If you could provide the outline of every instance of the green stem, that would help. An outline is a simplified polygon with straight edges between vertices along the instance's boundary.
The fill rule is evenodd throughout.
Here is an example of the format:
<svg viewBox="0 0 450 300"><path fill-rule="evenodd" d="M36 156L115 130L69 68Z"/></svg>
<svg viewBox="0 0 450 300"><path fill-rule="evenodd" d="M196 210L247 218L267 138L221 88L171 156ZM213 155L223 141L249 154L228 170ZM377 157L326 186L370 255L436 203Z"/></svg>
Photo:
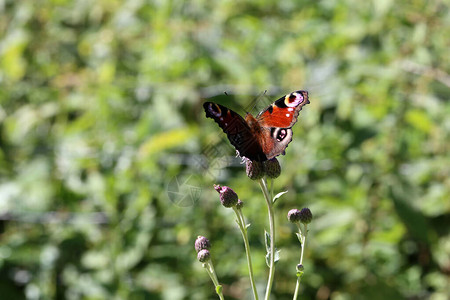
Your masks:
<svg viewBox="0 0 450 300"><path fill-rule="evenodd" d="M234 207L233 208L236 214L238 226L239 226L244 242L247 260L248 265L249 275L251 285L254 297L255 300L259 300L258 295L253 275L252 262L250 252L250 248L248 240L247 229L245 222L245 220L241 210Z"/></svg>
<svg viewBox="0 0 450 300"><path fill-rule="evenodd" d="M267 187L266 180L263 178L259 180L260 186L264 195L268 208L269 222L270 244L270 253L269 276L266 289L265 300L268 300L270 296L274 276L275 266L275 228L273 208L273 204L272 200L269 195L269 192Z"/></svg>
<svg viewBox="0 0 450 300"><path fill-rule="evenodd" d="M305 247L307 234L308 232L307 228L307 224L304 224L304 228L303 233L299 224L297 224L301 238L301 252L299 264L302 265L304 255L304 251ZM300 272L302 272L301 274L297 276L297 280L293 300L296 300L298 296L301 279L303 275L303 271Z"/></svg>
<svg viewBox="0 0 450 300"><path fill-rule="evenodd" d="M219 285L218 279L215 272L213 265L211 261L208 261L208 262L204 264L205 269L206 269L208 274L213 282L214 283L216 292L221 300L224 300L220 284Z"/></svg>
<svg viewBox="0 0 450 300"><path fill-rule="evenodd" d="M273 191L273 185L274 179L271 179L270 182L270 196L272 200L274 196Z"/></svg>

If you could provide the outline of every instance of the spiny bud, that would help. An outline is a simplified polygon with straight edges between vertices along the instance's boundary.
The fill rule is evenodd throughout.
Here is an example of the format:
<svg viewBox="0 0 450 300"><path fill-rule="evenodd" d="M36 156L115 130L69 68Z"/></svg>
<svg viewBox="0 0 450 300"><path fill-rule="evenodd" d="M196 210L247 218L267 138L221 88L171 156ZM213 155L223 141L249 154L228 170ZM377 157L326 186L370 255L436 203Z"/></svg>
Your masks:
<svg viewBox="0 0 450 300"><path fill-rule="evenodd" d="M236 205L238 201L238 196L230 187L226 186L214 185L214 189L220 194L220 200L223 206L228 208Z"/></svg>
<svg viewBox="0 0 450 300"><path fill-rule="evenodd" d="M209 241L206 237L202 236L198 236L195 242L195 250L198 252L205 249L210 249L211 245Z"/></svg>
<svg viewBox="0 0 450 300"><path fill-rule="evenodd" d="M199 250L197 257L198 260L203 263L208 261L210 258L210 254L209 250L205 249L204 249L200 251Z"/></svg>
<svg viewBox="0 0 450 300"><path fill-rule="evenodd" d="M289 221L293 223L297 223L301 220L300 218L300 214L301 214L300 210L296 209L291 209L288 213L287 217Z"/></svg>
<svg viewBox="0 0 450 300"><path fill-rule="evenodd" d="M312 220L313 216L309 208L303 208L300 213L300 219L301 223L305 224L309 224Z"/></svg>
<svg viewBox="0 0 450 300"><path fill-rule="evenodd" d="M277 159L275 158L273 158L264 162L264 166L265 174L270 178L274 179L278 177L281 173L281 168L279 163Z"/></svg>
<svg viewBox="0 0 450 300"><path fill-rule="evenodd" d="M252 161L248 159L246 159L246 173L249 178L253 180L257 180L262 178L264 175L264 166L262 162L256 161Z"/></svg>

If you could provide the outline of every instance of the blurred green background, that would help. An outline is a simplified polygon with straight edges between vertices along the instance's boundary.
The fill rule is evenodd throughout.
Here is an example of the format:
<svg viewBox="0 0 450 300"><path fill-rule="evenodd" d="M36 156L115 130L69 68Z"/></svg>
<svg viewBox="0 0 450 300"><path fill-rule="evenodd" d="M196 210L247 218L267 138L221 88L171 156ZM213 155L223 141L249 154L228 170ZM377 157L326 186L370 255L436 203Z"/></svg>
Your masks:
<svg viewBox="0 0 450 300"><path fill-rule="evenodd" d="M257 184L250 181L218 126L204 115L202 103L207 100L222 103L242 114L256 97L261 107L296 89L309 90L311 103L302 110L286 155L279 158L283 173L275 182L275 192L290 190L276 203L277 245L282 254L276 270L273 299L291 299L295 284L295 267L299 258L299 244L285 216L290 208L310 207L315 217L310 226L302 291L303 299L448 299L450 264L450 60L450 24L449 1L344 0L340 1L247 0L243 1L141 1L26 1L0 0L0 290L2 299L217 299L209 278L197 260L193 245L196 235L205 235L212 241L212 256L227 299L251 299L243 245L232 211L221 206L213 183L230 185L244 202L258 287L263 294L267 272L264 259L264 228L268 227L264 200Z"/></svg>

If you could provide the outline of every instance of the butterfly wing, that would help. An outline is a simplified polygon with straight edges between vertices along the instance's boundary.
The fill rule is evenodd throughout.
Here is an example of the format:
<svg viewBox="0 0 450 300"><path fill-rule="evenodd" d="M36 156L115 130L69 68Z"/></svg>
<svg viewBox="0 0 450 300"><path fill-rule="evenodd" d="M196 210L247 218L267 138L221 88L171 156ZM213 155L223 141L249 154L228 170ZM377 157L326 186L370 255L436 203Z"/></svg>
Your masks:
<svg viewBox="0 0 450 300"><path fill-rule="evenodd" d="M258 115L256 119L261 129L261 134L257 136L258 140L268 160L280 154L284 154L285 149L292 140L292 135L293 135L291 127L297 122L298 115L303 106L310 103L308 97L308 91L295 91L277 100Z"/></svg>
<svg viewBox="0 0 450 300"><path fill-rule="evenodd" d="M247 123L239 114L221 105L210 102L205 102L203 105L207 117L213 119L222 129L226 133L229 140L239 153L240 156L244 156L251 160L255 160L262 161L267 159L260 144Z"/></svg>
<svg viewBox="0 0 450 300"><path fill-rule="evenodd" d="M265 110L258 114L257 119L261 126L268 127L287 128L291 128L297 121L298 115L303 106L310 103L308 97L308 91L296 91L278 99L272 104L265 109Z"/></svg>

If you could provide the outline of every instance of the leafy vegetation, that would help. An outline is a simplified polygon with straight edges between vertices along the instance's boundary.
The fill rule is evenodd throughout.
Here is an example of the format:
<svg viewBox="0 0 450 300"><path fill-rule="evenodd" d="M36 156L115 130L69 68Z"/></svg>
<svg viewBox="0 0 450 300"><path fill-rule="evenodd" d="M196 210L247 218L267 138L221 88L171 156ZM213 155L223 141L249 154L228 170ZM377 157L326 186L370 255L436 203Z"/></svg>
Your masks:
<svg viewBox="0 0 450 300"><path fill-rule="evenodd" d="M266 270L263 229L267 227L265 206L257 185L249 180L219 128L204 116L202 104L207 98L243 113L257 95L267 89L267 94L259 97L257 107L297 89L309 90L311 103L302 110L286 155L279 158L283 171L275 183L275 191L290 190L276 203L277 247L282 251L272 293L275 299L291 299L296 281L294 264L298 259L298 243L285 216L291 208L308 206L314 213L314 221L310 227L301 295L309 299L447 299L450 264L450 116L449 1L280 1L266 0L226 1L5 1L0 2L0 286L4 299L216 299L214 288L197 261L193 243L198 235L208 236L212 244L211 253L226 299L250 299L244 249L232 213L221 208L213 183L231 185L244 202L256 275ZM266 278L256 278L258 288L264 289ZM174 194L178 189L189 198Z"/></svg>

